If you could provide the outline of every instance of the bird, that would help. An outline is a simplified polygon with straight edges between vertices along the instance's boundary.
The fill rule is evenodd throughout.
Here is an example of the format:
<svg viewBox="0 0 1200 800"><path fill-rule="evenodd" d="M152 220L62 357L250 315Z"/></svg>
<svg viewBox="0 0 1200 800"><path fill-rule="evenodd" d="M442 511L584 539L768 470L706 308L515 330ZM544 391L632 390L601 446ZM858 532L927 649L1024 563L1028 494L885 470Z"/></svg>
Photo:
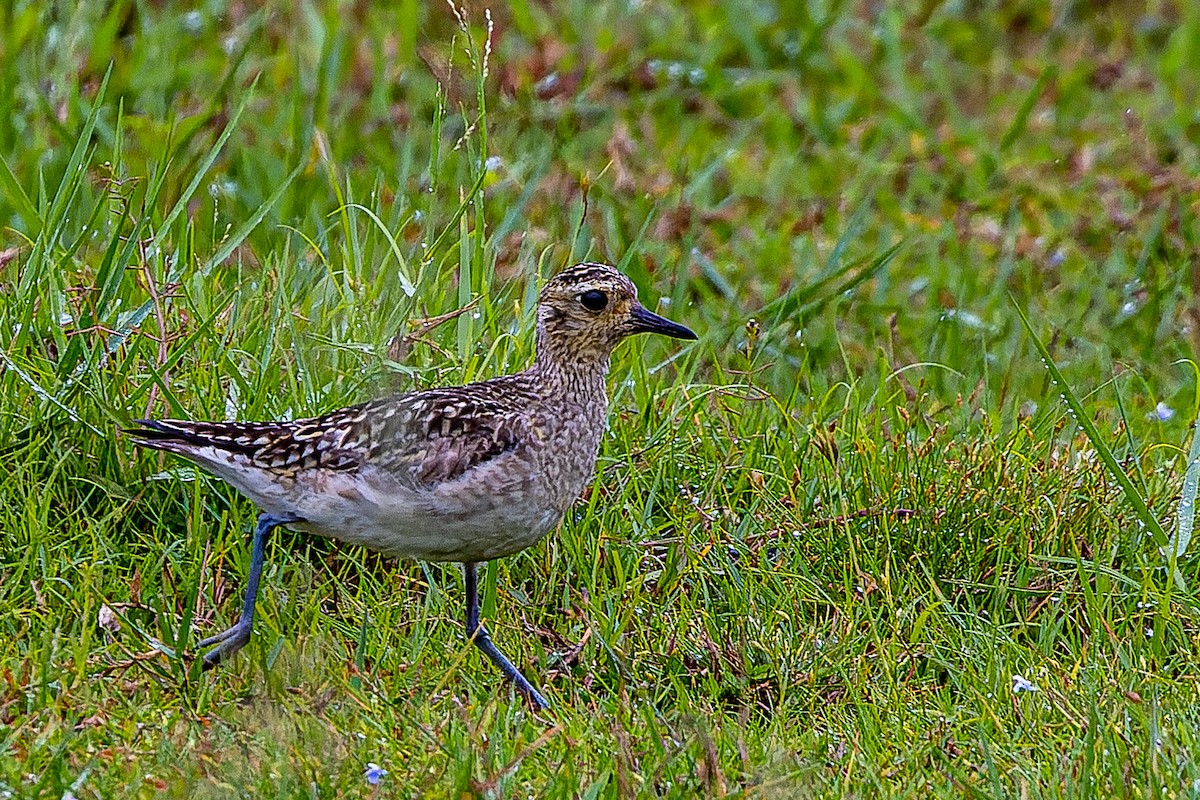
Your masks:
<svg viewBox="0 0 1200 800"><path fill-rule="evenodd" d="M638 300L636 287L626 275L607 264L584 262L550 276L537 297L535 360L525 370L461 386L423 389L376 399L311 418L268 422L210 422L175 419L140 419L128 430L137 445L182 456L232 485L261 509L252 540L250 565L240 617L229 629L199 641L205 670L227 661L250 641L268 536L280 527L362 546L388 556L463 564L466 636L537 710L548 708L549 702L497 647L479 617L478 565L526 550L552 531L592 479L608 408L606 379L613 350L632 334L653 333L688 341L698 339L690 329L647 310Z"/></svg>

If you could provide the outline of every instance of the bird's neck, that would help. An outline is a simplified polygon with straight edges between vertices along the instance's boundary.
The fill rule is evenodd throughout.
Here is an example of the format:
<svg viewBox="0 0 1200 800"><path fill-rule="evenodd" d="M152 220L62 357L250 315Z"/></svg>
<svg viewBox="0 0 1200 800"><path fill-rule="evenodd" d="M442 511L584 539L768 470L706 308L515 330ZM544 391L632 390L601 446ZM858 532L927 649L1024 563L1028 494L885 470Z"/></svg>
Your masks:
<svg viewBox="0 0 1200 800"><path fill-rule="evenodd" d="M607 396L605 381L609 367L609 353L559 346L542 338L538 342L537 355L532 370L537 373L543 386L552 392L579 402L594 403L606 406Z"/></svg>

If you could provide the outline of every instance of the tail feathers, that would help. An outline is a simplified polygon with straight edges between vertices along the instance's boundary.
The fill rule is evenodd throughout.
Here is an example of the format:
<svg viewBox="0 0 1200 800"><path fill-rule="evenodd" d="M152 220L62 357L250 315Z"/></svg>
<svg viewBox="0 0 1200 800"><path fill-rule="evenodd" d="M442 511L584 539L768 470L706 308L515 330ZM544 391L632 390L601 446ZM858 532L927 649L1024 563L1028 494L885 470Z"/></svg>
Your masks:
<svg viewBox="0 0 1200 800"><path fill-rule="evenodd" d="M197 448L207 447L249 455L253 454L263 442L259 441L259 432L254 427L243 424L213 423L166 419L162 420L138 419L133 422L140 427L123 429L126 434L134 435L136 444L150 448L185 453Z"/></svg>

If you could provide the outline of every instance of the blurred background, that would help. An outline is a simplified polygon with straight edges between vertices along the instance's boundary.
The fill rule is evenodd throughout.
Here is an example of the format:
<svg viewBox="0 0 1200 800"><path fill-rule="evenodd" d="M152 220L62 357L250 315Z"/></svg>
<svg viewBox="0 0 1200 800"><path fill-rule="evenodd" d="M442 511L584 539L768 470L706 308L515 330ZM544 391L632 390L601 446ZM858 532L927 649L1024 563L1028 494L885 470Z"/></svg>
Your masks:
<svg viewBox="0 0 1200 800"><path fill-rule="evenodd" d="M687 314L717 345L744 353L775 391L797 381L808 396L852 375L873 380L917 361L943 365L905 377L924 380L942 399L971 394L986 375L980 403L995 410L1030 398L1029 380L1044 380L1037 363L1012 363L1019 347L1010 294L1044 325L1071 377L1096 383L1131 365L1151 383L1137 387L1138 402L1190 400L1191 377L1170 362L1193 353L1198 139L1195 11L1173 3L929 3L908 11L873 3L507 3L494 8L408 1L399 3L198 4L149 3L17 4L4 8L4 79L0 88L0 147L10 172L35 203L52 200L110 63L111 77L89 141L84 175L63 209L59 245L43 303L79 320L95 311L89 288L113 226L155 225L185 195L185 207L158 239L168 249L186 245L191 265L172 262L179 275L204 264L234 281L274 271L278 280L300 279L292 262L322 261L326 272L370 281L406 262L408 280L456 281L457 239L478 226L489 295L536 266L544 273L583 257L622 263L646 291L694 306ZM17 282L33 226L9 190L0 195L8 283ZM118 328L139 301L125 280L93 323ZM378 346L388 331L353 319L345 335ZM208 261L260 209L261 219L216 265ZM471 207L433 254L424 253L468 196ZM123 223L111 207L93 219L95 200L106 195L131 209ZM389 294L377 299L404 312L381 317L395 327L413 308ZM367 213L345 208L365 204L395 237L395 249ZM880 253L898 243L897 257L864 276ZM334 322L323 319L302 335L328 335ZM748 342L744 325L752 316L760 326Z"/></svg>

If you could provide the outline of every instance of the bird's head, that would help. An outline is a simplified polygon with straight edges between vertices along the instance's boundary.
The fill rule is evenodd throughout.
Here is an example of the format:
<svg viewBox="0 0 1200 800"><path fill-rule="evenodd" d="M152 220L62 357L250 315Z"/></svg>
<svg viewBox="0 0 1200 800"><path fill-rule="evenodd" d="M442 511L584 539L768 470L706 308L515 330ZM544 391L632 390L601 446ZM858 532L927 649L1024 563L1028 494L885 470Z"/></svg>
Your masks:
<svg viewBox="0 0 1200 800"><path fill-rule="evenodd" d="M552 277L542 290L538 304L538 342L539 356L574 362L595 361L607 362L608 357L619 342L629 335L645 332L692 340L698 338L690 329L650 312L638 302L636 288L630 279L613 267L595 263L583 263L566 269Z"/></svg>

